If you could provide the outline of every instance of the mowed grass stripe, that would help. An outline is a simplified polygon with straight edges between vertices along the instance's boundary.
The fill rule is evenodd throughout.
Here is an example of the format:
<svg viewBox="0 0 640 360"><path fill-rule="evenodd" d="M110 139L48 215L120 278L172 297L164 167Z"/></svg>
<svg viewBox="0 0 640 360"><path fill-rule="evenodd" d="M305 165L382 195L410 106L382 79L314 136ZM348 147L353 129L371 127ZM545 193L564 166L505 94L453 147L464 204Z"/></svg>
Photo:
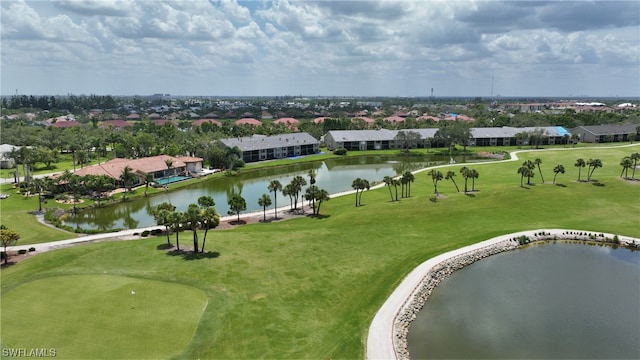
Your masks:
<svg viewBox="0 0 640 360"><path fill-rule="evenodd" d="M522 161L493 164L470 164L480 172L474 197L456 193L453 184L444 180L438 185L443 197L436 203L429 201L434 186L426 172L418 173L412 187L412 197L391 203L387 187L365 192L362 197L363 207L354 208L354 195L332 199L321 206L325 218L306 218L275 223L247 225L234 230L209 232L207 249L221 253L219 257L187 261L155 248L166 241L163 237L127 242L109 242L80 246L39 255L2 271L2 291L7 294L23 282L57 275L84 274L100 274L105 270L112 274L180 283L199 288L208 295L208 305L191 342L177 358L315 358L363 358L366 333L371 319L392 290L410 270L423 261L444 252L501 234L535 228L575 228L639 236L640 190L639 184L619 180L619 159L640 148L633 148L542 152L520 155L523 159L541 157L546 184L541 184L537 174L530 189L520 189L520 175L516 172ZM593 174L603 186L576 182L577 172L573 165L577 157L600 157L605 165ZM551 170L557 163L563 163L568 172L557 178L565 187L551 185L553 174ZM456 179L461 189L465 183L459 174ZM188 243L190 235L184 232L180 239ZM461 164L449 167L457 172Z"/></svg>

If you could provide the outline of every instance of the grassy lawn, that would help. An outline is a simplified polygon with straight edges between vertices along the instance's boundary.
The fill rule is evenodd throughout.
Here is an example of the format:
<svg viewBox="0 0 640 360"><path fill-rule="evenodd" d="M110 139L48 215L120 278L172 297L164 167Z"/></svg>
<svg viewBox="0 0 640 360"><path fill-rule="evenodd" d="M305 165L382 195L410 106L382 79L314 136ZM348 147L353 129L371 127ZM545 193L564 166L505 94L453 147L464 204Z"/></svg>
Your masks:
<svg viewBox="0 0 640 360"><path fill-rule="evenodd" d="M194 335L185 347L175 344L176 359L245 358L363 358L368 326L375 313L393 289L412 268L433 256L504 233L541 228L573 228L640 237L640 182L628 182L619 178L621 157L640 151L640 146L613 149L582 149L521 153L517 162L466 165L479 171L475 193L467 195L456 193L452 183L443 180L438 186L442 196L436 203L429 201L433 188L431 177L425 172L418 173L411 187L412 197L391 203L387 187L366 192L362 196L363 206L354 209L354 195L332 199L321 206L322 217L242 226L236 229L209 232L207 248L217 254L197 259L169 255L156 247L166 242L164 237L133 241L97 243L43 253L1 271L2 314L18 313L31 317L38 309L31 300L20 302L5 300L25 297L30 282L40 285L77 275L98 277L106 272L111 275L185 285L201 290L207 297L207 304ZM70 332L90 321L97 312L116 320L124 311L105 303L90 310L80 308L73 321L61 329ZM604 166L593 173L598 185L576 182L577 170L573 165L578 157L602 159ZM541 158L545 185L536 172L532 186L520 189L520 175L516 172L523 160ZM27 340L16 340L25 336L22 329L6 326L3 319L2 343L6 346L40 347L45 345ZM55 302L60 307L77 301L73 294L61 292ZM551 185L555 164L563 164L568 172L558 176L557 185ZM87 296L100 296L100 287L86 286ZM181 243L189 244L190 234L181 233ZM142 345L147 343L146 334L135 337ZM456 179L462 189L465 183L459 173ZM182 310L182 301L174 304L174 310ZM68 346L61 343L49 342L46 346ZM449 167L457 172L462 164ZM167 327L165 332L172 333L173 327ZM102 341L95 337L96 347Z"/></svg>
<svg viewBox="0 0 640 360"><path fill-rule="evenodd" d="M3 334L3 344L9 344L13 348L42 348L55 349L57 357L77 359L102 358L125 359L153 359L168 358L179 353L190 341L207 302L207 297L201 290L180 284L111 275L68 275L37 280L21 285L2 298L3 306L22 310L17 311L2 311L2 328L12 330Z"/></svg>

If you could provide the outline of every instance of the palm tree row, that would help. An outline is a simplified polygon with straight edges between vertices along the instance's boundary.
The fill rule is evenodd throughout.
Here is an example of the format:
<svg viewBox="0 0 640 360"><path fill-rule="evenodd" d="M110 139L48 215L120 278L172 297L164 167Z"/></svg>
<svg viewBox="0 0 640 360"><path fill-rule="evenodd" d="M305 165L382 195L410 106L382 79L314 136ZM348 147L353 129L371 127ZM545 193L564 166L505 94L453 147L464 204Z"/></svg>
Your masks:
<svg viewBox="0 0 640 360"><path fill-rule="evenodd" d="M219 216L215 208L215 203L212 197L206 196L202 196L198 199L196 204L190 204L185 212L176 211L172 204L165 202L159 204L151 210L157 225L165 226L168 246L171 246L170 239L170 232L174 232L176 236L176 248L180 251L179 238L179 233L187 229L192 231L193 239L193 252L204 252L208 231L213 228L219 226ZM198 230L205 230L201 249L199 243Z"/></svg>

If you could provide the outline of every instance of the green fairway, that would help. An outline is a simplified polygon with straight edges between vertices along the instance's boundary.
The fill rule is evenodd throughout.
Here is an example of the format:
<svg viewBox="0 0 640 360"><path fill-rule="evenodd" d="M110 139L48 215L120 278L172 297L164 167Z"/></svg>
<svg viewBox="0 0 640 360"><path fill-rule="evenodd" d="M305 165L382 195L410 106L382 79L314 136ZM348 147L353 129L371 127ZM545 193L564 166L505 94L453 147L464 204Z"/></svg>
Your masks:
<svg viewBox="0 0 640 360"><path fill-rule="evenodd" d="M40 348L55 349L57 358L72 359L106 358L115 359L151 359L168 358L181 352L191 339L207 301L205 294L200 290L188 286L164 282L109 275L69 275L37 280L21 285L2 298L2 345L8 348Z"/></svg>
<svg viewBox="0 0 640 360"><path fill-rule="evenodd" d="M631 147L559 150L519 153L519 161L465 165L480 172L475 184L477 191L466 195L457 192L450 181L442 181L437 185L442 196L432 203L433 183L426 171L416 174L410 197L391 202L388 187L363 192L361 207L354 207L354 195L339 197L322 204L321 217L246 225L230 230L208 232L207 249L218 254L197 259L170 255L156 248L167 240L163 237L129 241L95 243L44 253L2 270L2 343L8 345L26 334L5 324L5 314L29 318L40 310L31 300L15 301L26 297L19 293L35 282L37 288L76 275L102 276L106 270L111 275L187 285L205 292L208 302L194 335L185 349L175 346L176 358L185 359L235 358L240 359L269 358L317 359L338 358L363 359L368 327L375 313L402 278L418 264L436 255L505 233L542 228L560 228L579 229L640 237L640 182L620 179L621 157L640 151L640 145ZM543 184L537 171L531 186L522 189L517 171L524 159L542 159ZM572 165L579 158L600 158L604 166L596 170L593 177L597 182L577 182L577 169ZM456 164L440 170L455 170L457 185L464 189L464 180L458 171L464 165ZM562 163L566 169L553 186L553 167ZM76 305L73 297L62 296L57 309ZM140 333L134 339L144 352L149 337ZM183 300L173 303L173 311L185 310ZM180 242L189 243L190 233L181 233ZM107 346L107 340L95 339L93 346ZM61 346L54 338L44 346ZM109 358L122 358L122 354L109 354ZM64 331L74 331L67 326Z"/></svg>

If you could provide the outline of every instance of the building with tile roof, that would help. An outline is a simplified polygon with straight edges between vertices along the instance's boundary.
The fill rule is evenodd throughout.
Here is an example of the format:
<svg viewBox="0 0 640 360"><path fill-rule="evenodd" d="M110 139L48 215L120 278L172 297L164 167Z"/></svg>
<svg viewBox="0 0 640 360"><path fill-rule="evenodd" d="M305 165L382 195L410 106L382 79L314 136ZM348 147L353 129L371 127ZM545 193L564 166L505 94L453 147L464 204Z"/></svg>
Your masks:
<svg viewBox="0 0 640 360"><path fill-rule="evenodd" d="M237 125L247 125L258 126L262 124L262 122L254 118L243 118L236 120L234 123Z"/></svg>
<svg viewBox="0 0 640 360"><path fill-rule="evenodd" d="M75 174L80 176L93 175L106 175L118 181L125 167L130 167L138 179L138 184L142 184L147 174L151 174L154 180L165 178L177 175L193 175L202 171L202 158L183 156L185 157L174 157L167 155L159 155L157 156L135 159L114 158L101 164L89 166L76 171Z"/></svg>

